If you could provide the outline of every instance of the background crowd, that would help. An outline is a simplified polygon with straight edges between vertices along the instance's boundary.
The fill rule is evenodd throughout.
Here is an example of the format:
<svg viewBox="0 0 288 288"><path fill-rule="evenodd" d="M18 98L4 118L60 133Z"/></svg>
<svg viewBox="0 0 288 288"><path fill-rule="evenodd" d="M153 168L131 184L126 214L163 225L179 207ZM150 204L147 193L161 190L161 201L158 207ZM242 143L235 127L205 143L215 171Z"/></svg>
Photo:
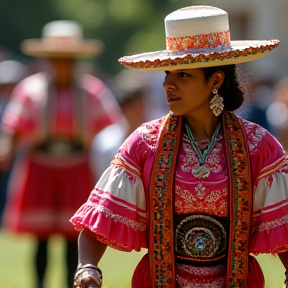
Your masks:
<svg viewBox="0 0 288 288"><path fill-rule="evenodd" d="M32 287L68 287L73 267L65 267L64 251L70 251L67 255L67 263L75 263L75 237L54 228L44 234L34 227L30 227L28 232L20 227L15 228L15 216L26 205L23 200L28 199L33 209L39 204L35 202L40 193L35 180L31 181L36 194L25 197L25 193L16 197L24 177L28 173L49 190L53 178L56 187L60 185L59 174L47 179L43 176L55 170L54 159L43 159L37 154L35 159L29 158L32 147L42 151L50 148L46 135L60 136L61 140L81 135L83 143L73 143L73 152L76 156L75 160L80 166L69 170L69 175L62 169L67 163L65 159L60 157L64 163L59 169L59 158L57 158L57 173L63 173L63 179L79 178L82 183L95 182L106 168L124 139L142 123L166 115L168 109L162 84L165 74L160 72L140 72L123 70L116 60L131 51L156 50L163 45L162 40L164 15L177 8L195 4L213 4L228 11L233 25L240 34L249 35L247 31L255 29L243 7L240 14L236 14L231 2L240 7L238 1L198 1L147 0L65 1L27 1L16 0L1 2L0 7L0 181L0 217L1 221L0 244L0 258L6 263L5 268L0 266L0 286L4 288L13 287L25 288ZM245 63L241 66L247 87L247 98L244 107L237 111L239 115L264 127L278 139L286 151L288 147L288 69L283 63L288 62L288 57L277 50L255 66L251 62L252 75L247 74ZM50 46L50 54L40 54L32 47L28 50L22 45L24 40L36 38L43 40L45 36L44 26L56 20L71 20L83 30L83 38L97 39L102 52L70 54L52 55ZM47 87L47 99L52 99L52 93L67 109L67 102L71 111L51 113L51 101L46 101L40 114L26 102L25 89L27 83L33 87L37 86L39 73L48 73L53 81L53 94ZM75 85L83 74L91 76L90 80L92 88L85 88L94 100L84 104L74 99L82 90ZM130 275L125 274L122 263L117 263L118 252L112 251L103 261L102 268L105 272L105 261L118 266L120 287L124 287L130 280ZM268 26L271 7L268 0L263 2L255 1L259 13L267 16ZM53 203L53 209L34 210L31 218L39 220L45 213L55 213L60 203ZM284 50L287 42L286 35L277 35L271 30L262 35L263 39L278 38ZM271 272L271 281L275 281L272 275L277 275L277 258L260 258L261 264L265 267L266 263L275 263L275 271ZM127 260L127 265L135 266L142 253L132 253ZM36 117L42 113L48 125L39 126ZM92 117L83 121L88 110L80 110L84 106L90 107ZM17 111L17 103L18 99L26 107L26 111ZM55 146L59 154L66 152L66 146ZM281 10L280 5L285 11L285 0L275 4ZM60 126L50 127L57 119L62 121ZM50 168L46 171L40 163L50 163ZM70 77L66 79L56 77L65 73ZM54 222L59 222L60 216L54 214ZM39 141L39 134L45 134L44 141ZM11 197L14 207L6 205ZM60 27L53 37L61 36ZM71 120L79 128L75 133ZM79 186L75 193L84 187L79 184L70 184ZM47 221L39 225L47 229ZM15 277L15 270L20 270L19 277ZM91 122L89 133L85 124ZM69 213L69 217L74 213L75 205ZM79 173L79 169L86 172L86 176ZM66 201L71 197L66 195L62 197ZM267 279L267 288L271 287ZM13 129L21 134L11 132ZM90 188L84 188L89 193ZM84 200L79 200L79 206ZM281 277L278 283L283 283Z"/></svg>

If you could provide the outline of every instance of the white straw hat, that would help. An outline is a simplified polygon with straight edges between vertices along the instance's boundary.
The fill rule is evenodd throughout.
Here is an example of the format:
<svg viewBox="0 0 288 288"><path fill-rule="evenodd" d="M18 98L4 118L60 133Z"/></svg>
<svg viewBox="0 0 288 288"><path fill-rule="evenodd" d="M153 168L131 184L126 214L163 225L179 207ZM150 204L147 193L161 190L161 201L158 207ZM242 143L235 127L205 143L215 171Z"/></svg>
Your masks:
<svg viewBox="0 0 288 288"><path fill-rule="evenodd" d="M68 20L61 20L48 23L43 27L42 34L42 39L28 39L24 41L21 45L22 51L27 54L31 56L40 57L73 58L94 56L102 52L103 48L103 44L100 40L92 39L83 40L83 33L82 28L80 24L76 22Z"/></svg>
<svg viewBox="0 0 288 288"><path fill-rule="evenodd" d="M262 40L230 41L230 34L228 16L227 12L221 9L210 6L190 6L175 11L165 17L166 50L136 54L122 57L117 61L128 68L139 70L172 70L187 69L216 66L235 64L252 61L263 57L279 44L279 40Z"/></svg>

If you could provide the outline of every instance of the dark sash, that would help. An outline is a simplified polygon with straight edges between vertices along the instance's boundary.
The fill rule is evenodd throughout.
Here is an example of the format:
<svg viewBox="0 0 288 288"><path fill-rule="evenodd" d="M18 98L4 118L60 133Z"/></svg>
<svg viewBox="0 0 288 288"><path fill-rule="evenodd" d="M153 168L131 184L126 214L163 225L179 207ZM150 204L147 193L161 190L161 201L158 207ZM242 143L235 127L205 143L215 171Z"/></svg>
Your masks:
<svg viewBox="0 0 288 288"><path fill-rule="evenodd" d="M149 212L149 258L150 280L150 287L165 288L176 288L175 277L174 233L173 221L174 205L174 180L177 156L181 139L182 129L182 116L174 116L168 114L162 126L159 137L158 149L156 153L150 181ZM246 284L248 268L249 242L251 226L252 204L252 196L250 162L249 153L244 133L241 125L237 117L231 112L224 112L222 118L222 122L229 175L229 213L230 217L229 246L227 265L227 287L242 287Z"/></svg>

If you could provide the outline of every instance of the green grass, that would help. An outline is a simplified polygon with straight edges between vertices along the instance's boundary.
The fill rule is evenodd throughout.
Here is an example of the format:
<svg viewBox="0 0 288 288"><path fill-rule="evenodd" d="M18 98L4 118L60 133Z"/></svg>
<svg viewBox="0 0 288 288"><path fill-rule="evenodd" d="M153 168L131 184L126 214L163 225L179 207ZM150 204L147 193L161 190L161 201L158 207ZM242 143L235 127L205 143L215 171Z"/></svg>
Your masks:
<svg viewBox="0 0 288 288"><path fill-rule="evenodd" d="M34 239L30 236L15 236L3 231L0 234L0 288L34 288L32 261L34 252ZM103 272L104 278L103 288L126 288L130 287L130 280L134 269L144 252L136 253L128 253L116 251L109 248L99 264ZM48 288L65 288L65 278L66 272L63 257L63 252L64 244L63 240L59 235L51 238L49 249L50 256L48 266L47 276ZM263 270L266 280L266 284L265 288L284 288L284 269L280 261L277 257L269 255L260 255L257 258Z"/></svg>
<svg viewBox="0 0 288 288"><path fill-rule="evenodd" d="M33 237L24 235L16 236L3 231L0 231L0 288L34 288L34 272L32 264L34 252L34 241ZM126 288L130 287L130 281L133 271L137 264L144 254L144 252L135 253L137 252L129 253L121 252L108 248L104 256L99 264L104 276L103 288L111 288L116 287ZM63 238L59 236L53 236L49 243L49 259L47 273L47 280L48 288L66 288L65 278L66 272L64 258L63 256L64 244Z"/></svg>

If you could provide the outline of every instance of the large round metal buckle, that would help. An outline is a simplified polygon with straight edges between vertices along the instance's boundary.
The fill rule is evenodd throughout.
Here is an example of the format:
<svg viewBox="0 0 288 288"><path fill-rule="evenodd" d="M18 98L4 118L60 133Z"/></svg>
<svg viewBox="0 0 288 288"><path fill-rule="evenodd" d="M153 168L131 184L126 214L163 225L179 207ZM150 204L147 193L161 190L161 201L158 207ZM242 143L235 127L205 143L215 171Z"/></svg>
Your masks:
<svg viewBox="0 0 288 288"><path fill-rule="evenodd" d="M190 215L184 219L178 224L176 228L175 243L175 247L176 251L179 255L199 259L207 259L219 256L221 252L225 250L227 246L227 235L225 229L221 223L217 220L209 216L205 215Z"/></svg>

